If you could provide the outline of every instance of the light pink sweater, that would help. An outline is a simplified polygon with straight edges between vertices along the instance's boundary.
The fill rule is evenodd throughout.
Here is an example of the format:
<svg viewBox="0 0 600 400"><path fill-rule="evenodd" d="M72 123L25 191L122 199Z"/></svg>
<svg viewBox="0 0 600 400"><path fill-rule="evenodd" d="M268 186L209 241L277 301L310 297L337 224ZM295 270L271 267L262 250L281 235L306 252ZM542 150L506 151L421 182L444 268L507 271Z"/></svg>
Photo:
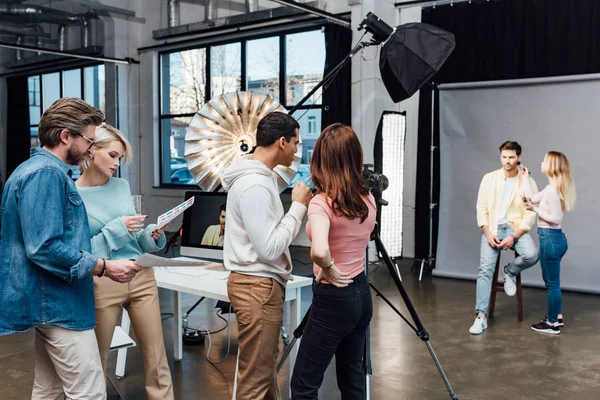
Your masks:
<svg viewBox="0 0 600 400"><path fill-rule="evenodd" d="M554 186L550 184L546 186L543 190L536 194L532 194L532 192L528 180L524 180L523 188L525 195L531 199L532 203L538 204L537 213L537 226L543 228L547 228L560 229L562 220L564 215L559 195Z"/></svg>

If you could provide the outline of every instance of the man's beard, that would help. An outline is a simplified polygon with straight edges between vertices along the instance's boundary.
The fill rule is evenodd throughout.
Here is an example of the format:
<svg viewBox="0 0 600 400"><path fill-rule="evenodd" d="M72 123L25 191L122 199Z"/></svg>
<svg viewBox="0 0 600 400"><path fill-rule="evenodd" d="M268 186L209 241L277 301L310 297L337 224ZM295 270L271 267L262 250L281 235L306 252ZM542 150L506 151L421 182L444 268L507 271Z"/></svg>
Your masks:
<svg viewBox="0 0 600 400"><path fill-rule="evenodd" d="M86 153L84 152L80 152L77 150L72 148L68 148L70 149L67 149L66 158L67 164L72 165L77 165L86 157Z"/></svg>

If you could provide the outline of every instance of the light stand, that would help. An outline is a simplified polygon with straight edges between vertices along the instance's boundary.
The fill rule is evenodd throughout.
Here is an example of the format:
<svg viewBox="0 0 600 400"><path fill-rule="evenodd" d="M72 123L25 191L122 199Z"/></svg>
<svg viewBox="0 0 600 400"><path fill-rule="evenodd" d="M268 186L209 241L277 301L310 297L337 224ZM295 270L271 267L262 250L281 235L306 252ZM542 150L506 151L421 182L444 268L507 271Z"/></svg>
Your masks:
<svg viewBox="0 0 600 400"><path fill-rule="evenodd" d="M438 204L433 202L434 176L434 155L437 148L434 143L435 124L435 85L432 85L432 95L431 118L431 128L430 132L431 136L430 151L430 179L429 202L429 239L428 254L427 258L419 259L415 261L421 261L419 277L419 281L421 282L425 264L428 264L429 269L433 269L435 258L433 252L433 222L434 210L437 205Z"/></svg>

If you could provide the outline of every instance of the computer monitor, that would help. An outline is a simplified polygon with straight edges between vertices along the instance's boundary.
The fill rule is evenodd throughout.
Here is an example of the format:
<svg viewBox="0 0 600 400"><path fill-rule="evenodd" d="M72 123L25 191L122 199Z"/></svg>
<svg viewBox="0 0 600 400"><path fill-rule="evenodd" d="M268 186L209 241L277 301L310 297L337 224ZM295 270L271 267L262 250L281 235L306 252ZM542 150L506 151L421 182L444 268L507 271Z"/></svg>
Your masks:
<svg viewBox="0 0 600 400"><path fill-rule="evenodd" d="M217 260L223 260L223 245L226 211L225 207L227 199L227 193L195 191L188 191L185 195L186 200L195 196L194 204L184 212L183 220L181 244L181 255L195 257Z"/></svg>
<svg viewBox="0 0 600 400"><path fill-rule="evenodd" d="M221 224L226 217L227 210L224 209L227 201L227 193L216 192L188 191L185 194L185 200L195 196L194 204L184 212L181 240L181 248L180 252L182 256L196 257L204 259L209 259L219 261L223 261L223 230ZM280 196L286 213L289 209L291 204L291 190L285 190ZM226 222L224 228L226 230Z"/></svg>

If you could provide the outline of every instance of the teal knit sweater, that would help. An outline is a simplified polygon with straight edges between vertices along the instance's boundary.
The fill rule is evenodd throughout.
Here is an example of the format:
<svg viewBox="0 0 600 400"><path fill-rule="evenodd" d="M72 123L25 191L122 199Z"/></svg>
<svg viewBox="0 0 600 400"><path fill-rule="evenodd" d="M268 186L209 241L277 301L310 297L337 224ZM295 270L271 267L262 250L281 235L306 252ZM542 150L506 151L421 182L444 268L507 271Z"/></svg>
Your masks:
<svg viewBox="0 0 600 400"><path fill-rule="evenodd" d="M162 249L166 243L164 232L156 242L150 235L156 224L150 224L138 232L128 232L120 217L125 216L136 216L129 184L126 180L118 178L110 178L106 185L91 187L77 187L84 202L87 211L90 230L93 255L107 259L136 259L144 253L150 253Z"/></svg>

